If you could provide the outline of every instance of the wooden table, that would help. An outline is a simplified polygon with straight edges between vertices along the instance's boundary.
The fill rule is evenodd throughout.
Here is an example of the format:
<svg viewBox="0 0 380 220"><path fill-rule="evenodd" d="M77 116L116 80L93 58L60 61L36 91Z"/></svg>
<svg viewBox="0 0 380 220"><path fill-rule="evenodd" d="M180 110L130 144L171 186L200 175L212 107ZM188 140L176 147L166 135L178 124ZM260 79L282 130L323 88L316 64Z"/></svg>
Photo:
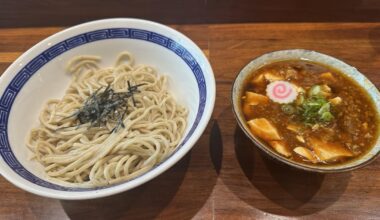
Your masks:
<svg viewBox="0 0 380 220"><path fill-rule="evenodd" d="M0 219L106 219L122 218L127 219L150 219L154 218L169 219L223 219L276 218L301 217L307 219L325 219L380 218L380 159L357 171L345 173L324 175L302 172L274 162L261 153L244 135L237 125L232 113L229 98L232 81L239 70L253 58L269 51L293 48L302 48L320 51L339 58L355 66L378 86L380 85L380 23L261 23L263 24L174 25L172 26L187 35L199 45L208 55L214 70L217 84L217 96L213 116L205 132L193 149L177 164L169 170L155 179L133 190L106 198L83 201L63 201L44 198L22 191L0 177L1 198L0 203ZM0 29L0 72L4 71L20 54L42 39L63 28L21 28L19 29Z"/></svg>

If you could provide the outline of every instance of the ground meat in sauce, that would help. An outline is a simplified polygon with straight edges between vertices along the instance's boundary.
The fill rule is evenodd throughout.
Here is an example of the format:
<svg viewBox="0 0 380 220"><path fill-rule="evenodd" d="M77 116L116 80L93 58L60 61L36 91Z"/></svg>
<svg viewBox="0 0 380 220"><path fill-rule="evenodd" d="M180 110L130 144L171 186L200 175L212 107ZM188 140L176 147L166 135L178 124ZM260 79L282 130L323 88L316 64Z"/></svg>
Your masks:
<svg viewBox="0 0 380 220"><path fill-rule="evenodd" d="M281 105L273 102L266 104L252 107L254 118L267 118L273 123L293 153L290 159L304 163L311 163L292 151L296 146L303 146L307 147L305 143L300 142L300 138L295 136L300 136L304 139L315 137L325 142L329 142L336 143L343 146L355 155L354 157L342 158L336 161L330 161L329 164L334 163L340 163L352 160L367 152L373 146L378 134L378 115L373 103L367 93L355 82L336 70L322 65L306 61L283 61L267 65L260 69L252 73L246 82L245 90L254 92L259 94L266 95L266 86L253 86L249 82L258 75L268 73L268 72L278 74L286 80L306 90L310 89L313 85L322 84L327 84L331 89L332 97L339 97L343 100L341 104L332 108L331 111L334 116L334 120L320 126L305 126L296 116L285 114L281 109ZM290 123L294 123L302 125L302 131L296 134L286 128ZM321 78L319 74L330 72L336 80ZM246 117L246 121L253 119Z"/></svg>

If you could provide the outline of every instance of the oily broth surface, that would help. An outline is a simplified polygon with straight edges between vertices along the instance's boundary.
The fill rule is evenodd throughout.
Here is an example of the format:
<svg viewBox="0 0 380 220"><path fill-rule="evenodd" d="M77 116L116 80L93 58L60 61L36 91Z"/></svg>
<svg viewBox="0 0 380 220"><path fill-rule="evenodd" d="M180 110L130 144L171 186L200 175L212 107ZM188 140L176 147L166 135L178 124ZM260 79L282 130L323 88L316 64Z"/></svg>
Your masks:
<svg viewBox="0 0 380 220"><path fill-rule="evenodd" d="M317 164L314 166L321 166L334 165L349 162L359 158L367 153L374 145L378 136L378 130L379 118L374 104L367 92L355 81L337 70L321 64L302 60L287 60L273 63L266 65L250 74L245 81L243 92L250 91L264 95L266 95L266 87L255 87L248 83L255 77L268 71L281 72L286 75L288 70L294 69L297 70L297 76L288 81L308 90L312 85L327 83L331 88L333 97L341 97L343 101L341 105L334 108L332 111L336 119L332 124L325 127L328 129L322 129L314 131L310 129L306 129L305 134L305 138L312 137L317 137L329 142L339 143L352 151L353 148L359 149L358 154L353 157L340 160L334 163L322 164ZM245 115L247 121L254 118L268 118L272 122L287 143L292 152L290 160L311 165L314 165L297 154L292 151L297 146L307 147L307 144L300 143L296 138L294 133L286 128L289 123L293 123L295 119L290 117L281 110L281 105L272 101L267 105L257 105L253 108L254 116L253 118L249 118ZM329 72L336 78L336 82L328 82L320 78L320 73ZM367 123L367 129L363 129L363 123ZM266 146L271 149L269 145Z"/></svg>

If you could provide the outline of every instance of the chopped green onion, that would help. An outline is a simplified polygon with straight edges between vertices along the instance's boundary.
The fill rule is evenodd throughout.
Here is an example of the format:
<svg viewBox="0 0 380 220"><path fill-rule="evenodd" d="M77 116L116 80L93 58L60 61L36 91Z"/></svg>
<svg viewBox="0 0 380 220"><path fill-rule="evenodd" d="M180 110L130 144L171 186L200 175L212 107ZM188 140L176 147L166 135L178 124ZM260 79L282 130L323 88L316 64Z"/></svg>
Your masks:
<svg viewBox="0 0 380 220"><path fill-rule="evenodd" d="M304 101L304 103L302 104L300 109L301 115L305 123L310 124L315 124L321 122L330 122L334 117L330 111L331 111L331 106L329 102L324 98L320 96L312 96Z"/></svg>
<svg viewBox="0 0 380 220"><path fill-rule="evenodd" d="M308 96L310 97L315 96L319 96L321 92L321 86L319 85L316 85L312 86L308 92Z"/></svg>
<svg viewBox="0 0 380 220"><path fill-rule="evenodd" d="M303 93L300 93L297 98L296 100L296 104L298 105L302 105L305 100L305 97Z"/></svg>
<svg viewBox="0 0 380 220"><path fill-rule="evenodd" d="M334 119L334 116L329 112L324 112L320 117L321 120L325 122L329 122Z"/></svg>
<svg viewBox="0 0 380 220"><path fill-rule="evenodd" d="M308 92L308 96L311 97L325 97L325 98L331 95L331 88L328 86L324 84L325 85L315 85L310 88Z"/></svg>
<svg viewBox="0 0 380 220"><path fill-rule="evenodd" d="M330 103L326 103L322 105L318 112L318 114L322 115L323 113L330 112Z"/></svg>
<svg viewBox="0 0 380 220"><path fill-rule="evenodd" d="M294 104L289 104L281 105L281 110L286 114L291 115L295 115L305 123L305 125L312 126L319 124L323 124L331 122L335 118L331 111L332 106L326 98L331 95L331 89L326 85L313 85L307 92L307 96L303 93L299 94Z"/></svg>
<svg viewBox="0 0 380 220"><path fill-rule="evenodd" d="M286 105L282 105L281 108L284 113L287 114L291 115L292 114L296 113L296 108L290 104L284 104Z"/></svg>

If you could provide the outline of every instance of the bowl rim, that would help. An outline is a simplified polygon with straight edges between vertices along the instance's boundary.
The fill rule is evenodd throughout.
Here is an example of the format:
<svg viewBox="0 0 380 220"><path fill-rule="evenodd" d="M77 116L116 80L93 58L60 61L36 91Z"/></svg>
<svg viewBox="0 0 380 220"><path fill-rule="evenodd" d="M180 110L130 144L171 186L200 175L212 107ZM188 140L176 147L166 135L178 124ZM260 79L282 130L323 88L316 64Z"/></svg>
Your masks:
<svg viewBox="0 0 380 220"><path fill-rule="evenodd" d="M327 58L341 63L355 69L357 73L364 77L366 79L373 85L373 84L365 75L360 72L354 67L339 59L327 54L318 52L313 50L301 49L287 49L283 50L277 50L271 51L255 57L251 60L239 70L238 74L234 78L231 90L230 97L232 108L233 113L236 120L240 128L245 134L254 144L257 147L272 159L275 159L289 166L306 171L310 172L323 173L337 173L346 172L358 169L367 165L371 163L377 159L380 155L380 151L379 151L367 160L353 166L344 167L335 169L333 165L324 167L310 166L300 163L293 161L282 156L269 149L265 145L263 141L258 138L249 131L244 127L245 122L240 120L239 113L239 106L235 106L235 101L238 97L234 96L234 89L243 87L241 85L237 85L237 81L240 75L244 73L244 69L248 67L256 60L265 56L270 56L268 55L279 53L294 52L313 53L319 56L323 56ZM264 63L254 70L262 68L264 66L274 62L285 61L290 59L279 59L272 62ZM367 89L360 85L363 89L365 91L368 93ZM317 63L321 63L309 59L305 59ZM358 158L359 159L369 153L368 151L366 154ZM376 109L379 116L380 110ZM375 144L372 148L376 147L376 142Z"/></svg>
<svg viewBox="0 0 380 220"><path fill-rule="evenodd" d="M180 32L168 26L155 22L147 20L131 18L108 18L87 22L70 27L60 31L40 41L25 52L12 63L4 72L0 79L0 86L4 88L4 93L6 87L10 85L11 81L16 75L14 72L18 73L17 63L26 59L29 63L35 56L30 54L36 51L40 52L45 50L43 45L47 45L49 41L62 38L65 40L70 38L70 37L89 32L81 29L93 28L93 31L106 28L110 23L118 23L121 28L135 28L134 25L144 30L148 29L154 32L155 29L164 36L171 36L180 39L180 45L192 51L194 59L202 64L199 67L203 74L207 97L203 111L198 124L189 138L180 149L177 149L172 155L161 162L159 166L144 173L145 175L135 178L134 181L124 181L106 188L90 188L85 191L64 191L45 187L26 180L27 182L21 181L17 178L23 178L10 167L5 162L3 157L1 157L0 172L3 177L18 187L31 193L46 197L69 200L76 200L98 198L112 195L134 188L147 182L166 171L184 157L196 143L203 133L207 126L212 114L215 103L216 90L215 77L210 63L208 59L199 47L189 38ZM95 28L98 24L105 27ZM25 59L30 55L33 57ZM117 28L112 26L107 28Z"/></svg>

